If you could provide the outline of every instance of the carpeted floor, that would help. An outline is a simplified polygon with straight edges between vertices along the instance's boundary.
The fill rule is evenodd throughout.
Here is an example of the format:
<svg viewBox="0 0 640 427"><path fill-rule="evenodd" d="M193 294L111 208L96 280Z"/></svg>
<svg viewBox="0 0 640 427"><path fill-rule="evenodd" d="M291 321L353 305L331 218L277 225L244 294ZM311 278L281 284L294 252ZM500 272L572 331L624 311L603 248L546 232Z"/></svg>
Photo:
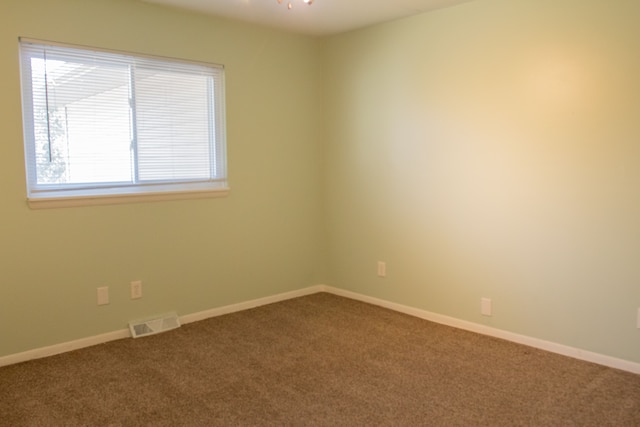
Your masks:
<svg viewBox="0 0 640 427"><path fill-rule="evenodd" d="M436 324L363 303L325 293L321 293L186 325L179 329L154 336L122 340L56 356L0 368L0 426L204 426L227 425L250 426L288 425L293 426L351 426L366 425L421 426L640 426L640 376Z"/></svg>

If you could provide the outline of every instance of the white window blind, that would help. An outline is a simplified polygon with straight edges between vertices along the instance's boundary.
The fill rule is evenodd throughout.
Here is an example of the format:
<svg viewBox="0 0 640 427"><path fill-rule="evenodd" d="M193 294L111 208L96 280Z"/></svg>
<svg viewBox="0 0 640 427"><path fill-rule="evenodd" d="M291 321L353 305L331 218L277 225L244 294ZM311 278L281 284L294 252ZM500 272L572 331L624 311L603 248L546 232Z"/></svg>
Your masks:
<svg viewBox="0 0 640 427"><path fill-rule="evenodd" d="M21 40L20 44L28 199L51 198L92 198L102 196L213 191L226 188L224 89L224 71L222 66L187 62Z"/></svg>

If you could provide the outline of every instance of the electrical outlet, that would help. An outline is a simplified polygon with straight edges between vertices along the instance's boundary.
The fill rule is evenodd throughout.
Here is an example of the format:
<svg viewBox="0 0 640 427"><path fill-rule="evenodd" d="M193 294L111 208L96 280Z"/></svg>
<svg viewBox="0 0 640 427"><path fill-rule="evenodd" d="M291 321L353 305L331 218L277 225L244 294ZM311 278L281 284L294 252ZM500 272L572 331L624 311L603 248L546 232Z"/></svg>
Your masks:
<svg viewBox="0 0 640 427"><path fill-rule="evenodd" d="M386 277L386 262L380 261L378 261L377 266L377 275L382 278Z"/></svg>
<svg viewBox="0 0 640 427"><path fill-rule="evenodd" d="M139 281L133 281L130 283L131 287L131 299L138 299L142 297L142 282L138 280Z"/></svg>
<svg viewBox="0 0 640 427"><path fill-rule="evenodd" d="M492 302L490 298L481 298L481 314L485 316L492 316Z"/></svg>
<svg viewBox="0 0 640 427"><path fill-rule="evenodd" d="M101 287L97 288L97 304L100 305L104 305L109 304L109 291L108 287Z"/></svg>

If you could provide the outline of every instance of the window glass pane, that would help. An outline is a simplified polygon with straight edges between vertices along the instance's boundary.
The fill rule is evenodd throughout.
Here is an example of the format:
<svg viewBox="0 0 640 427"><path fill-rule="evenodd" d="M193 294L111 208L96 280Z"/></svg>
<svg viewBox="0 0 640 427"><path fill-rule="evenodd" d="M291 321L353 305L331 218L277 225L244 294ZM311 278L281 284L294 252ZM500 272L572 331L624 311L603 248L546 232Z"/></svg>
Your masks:
<svg viewBox="0 0 640 427"><path fill-rule="evenodd" d="M35 58L31 59L35 139L36 173L38 184L68 184L132 181L129 91L128 87L129 73L127 67L87 62L83 63L57 55L55 59Z"/></svg>
<svg viewBox="0 0 640 427"><path fill-rule="evenodd" d="M211 165L211 106L210 95L211 77L200 75L141 68L137 66L135 76L135 98L137 126L137 138L139 177L140 181L199 179L206 180L212 178Z"/></svg>

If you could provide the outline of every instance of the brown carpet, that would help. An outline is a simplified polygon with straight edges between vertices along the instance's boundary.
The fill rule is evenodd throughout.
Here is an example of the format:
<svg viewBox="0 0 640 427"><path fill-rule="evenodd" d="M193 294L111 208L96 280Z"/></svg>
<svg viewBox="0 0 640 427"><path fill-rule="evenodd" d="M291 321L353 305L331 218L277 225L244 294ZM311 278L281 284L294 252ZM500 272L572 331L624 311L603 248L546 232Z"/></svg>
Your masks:
<svg viewBox="0 0 640 427"><path fill-rule="evenodd" d="M121 340L57 356L0 368L0 426L203 426L226 425L355 426L360 425L431 426L640 426L640 376L444 326L330 294L321 293L194 323L156 336Z"/></svg>

